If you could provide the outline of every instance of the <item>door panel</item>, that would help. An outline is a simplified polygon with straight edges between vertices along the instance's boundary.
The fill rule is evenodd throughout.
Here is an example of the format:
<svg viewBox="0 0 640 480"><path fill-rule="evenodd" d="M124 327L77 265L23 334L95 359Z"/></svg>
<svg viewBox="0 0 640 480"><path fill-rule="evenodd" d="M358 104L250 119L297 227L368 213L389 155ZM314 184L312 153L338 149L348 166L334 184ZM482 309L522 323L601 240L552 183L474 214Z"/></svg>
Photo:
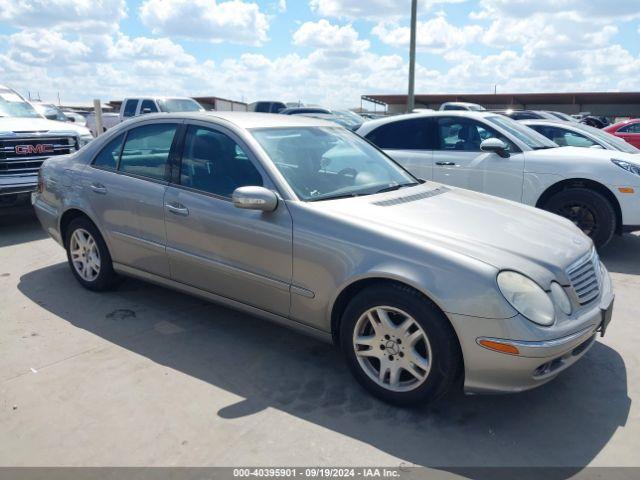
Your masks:
<svg viewBox="0 0 640 480"><path fill-rule="evenodd" d="M288 316L290 307L290 287L292 275L292 221L285 203L281 202L276 211L267 213L236 208L229 198L233 190L241 186L253 185L273 188L267 178L230 133L203 127L189 126L186 134L179 179L181 186L169 186L165 196L165 220L167 236L167 250L173 279L177 281L281 315Z"/></svg>
<svg viewBox="0 0 640 480"><path fill-rule="evenodd" d="M438 182L485 193L516 201L522 201L524 166L524 155L506 138L485 124L462 117L438 117L440 149L433 152L433 179ZM511 153L510 157L504 158L494 153L485 153L480 150L480 144L484 139L498 137L510 146Z"/></svg>

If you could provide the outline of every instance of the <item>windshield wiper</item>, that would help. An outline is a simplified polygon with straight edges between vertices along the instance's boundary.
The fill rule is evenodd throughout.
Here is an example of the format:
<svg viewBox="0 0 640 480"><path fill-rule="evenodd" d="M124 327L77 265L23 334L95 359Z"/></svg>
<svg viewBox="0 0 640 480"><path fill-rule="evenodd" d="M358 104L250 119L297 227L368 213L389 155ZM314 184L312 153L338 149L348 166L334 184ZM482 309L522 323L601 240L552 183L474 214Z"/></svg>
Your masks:
<svg viewBox="0 0 640 480"><path fill-rule="evenodd" d="M400 184L386 187L376 191L374 194L389 192L398 190L404 188L412 187L415 186L420 185L420 183L409 183L405 184Z"/></svg>
<svg viewBox="0 0 640 480"><path fill-rule="evenodd" d="M550 149L555 148L559 148L555 146L548 146L544 145L546 146L541 146L533 147L534 150Z"/></svg>
<svg viewBox="0 0 640 480"><path fill-rule="evenodd" d="M308 202L312 202L326 200L333 200L337 199L354 198L360 196L360 194L358 193L347 193L349 194L345 194L329 195L321 196L309 199Z"/></svg>

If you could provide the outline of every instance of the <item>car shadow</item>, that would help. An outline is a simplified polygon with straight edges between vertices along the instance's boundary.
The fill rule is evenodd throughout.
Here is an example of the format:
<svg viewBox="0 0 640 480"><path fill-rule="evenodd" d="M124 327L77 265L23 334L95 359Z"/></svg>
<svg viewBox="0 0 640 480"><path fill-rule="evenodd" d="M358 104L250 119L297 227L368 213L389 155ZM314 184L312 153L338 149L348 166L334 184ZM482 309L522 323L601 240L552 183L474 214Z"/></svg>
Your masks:
<svg viewBox="0 0 640 480"><path fill-rule="evenodd" d="M630 408L625 364L616 351L598 342L582 361L552 382L536 390L515 395L495 396L468 396L453 394L433 406L410 409L400 409L375 400L359 387L349 374L340 354L332 347L257 318L156 286L129 279L115 292L98 294L84 290L75 281L66 264L61 263L27 273L21 277L18 289L28 298L70 323L151 360L243 397L242 401L224 407L217 412L221 418L230 419L251 415L268 407L276 408L318 425L369 444L412 465L428 466L470 476L462 467L509 467L548 466L569 467L549 474L548 478L568 478L591 462L618 429L626 423ZM495 471L487 470L487 477L495 476Z"/></svg>
<svg viewBox="0 0 640 480"><path fill-rule="evenodd" d="M621 236L615 236L612 240L600 253L601 260L604 262L610 272L635 275L640 275L640 235L628 234Z"/></svg>
<svg viewBox="0 0 640 480"><path fill-rule="evenodd" d="M24 203L19 205L8 207L0 206L0 247L9 246L47 238L48 236L41 226L31 205Z"/></svg>

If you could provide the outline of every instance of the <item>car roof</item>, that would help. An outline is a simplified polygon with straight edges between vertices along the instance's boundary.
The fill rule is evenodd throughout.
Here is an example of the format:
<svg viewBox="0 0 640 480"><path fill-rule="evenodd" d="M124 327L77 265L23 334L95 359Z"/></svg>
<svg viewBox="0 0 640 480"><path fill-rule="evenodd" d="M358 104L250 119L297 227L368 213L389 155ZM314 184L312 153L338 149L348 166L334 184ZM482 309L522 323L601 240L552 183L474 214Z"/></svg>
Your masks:
<svg viewBox="0 0 640 480"><path fill-rule="evenodd" d="M358 131L366 132L367 133L380 126L404 120L448 116L448 117L455 116L476 119L485 119L483 118L498 116L498 113L487 111L469 111L454 110L450 111L429 111L396 115L390 116L369 121L364 123L362 127Z"/></svg>
<svg viewBox="0 0 640 480"><path fill-rule="evenodd" d="M303 116L295 116L275 114L251 112L236 112L208 111L206 112L192 112L147 114L125 122L128 124L141 122L153 119L167 119L167 115L173 118L206 121L210 121L216 119L224 121L242 129L263 128L309 127L336 127L335 123L315 118Z"/></svg>

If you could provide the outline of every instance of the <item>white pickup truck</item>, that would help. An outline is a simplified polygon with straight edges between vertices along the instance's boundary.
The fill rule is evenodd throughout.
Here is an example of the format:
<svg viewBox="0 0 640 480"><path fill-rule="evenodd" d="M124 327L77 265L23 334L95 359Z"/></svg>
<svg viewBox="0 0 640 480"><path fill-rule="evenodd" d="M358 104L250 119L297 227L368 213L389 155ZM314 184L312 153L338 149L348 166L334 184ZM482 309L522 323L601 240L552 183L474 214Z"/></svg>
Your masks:
<svg viewBox="0 0 640 480"><path fill-rule="evenodd" d="M0 85L0 205L12 204L36 189L38 180L38 171L44 160L50 157L72 153L91 141L93 137L87 128L73 123L47 120L27 100L10 88Z"/></svg>
<svg viewBox="0 0 640 480"><path fill-rule="evenodd" d="M139 97L135 98L125 98L121 106L119 113L103 113L103 132L123 121L130 118L144 114L162 112L169 113L202 111L206 110L200 104L191 98L183 97ZM96 137L98 133L96 128L95 115L92 114L87 117L87 126Z"/></svg>

